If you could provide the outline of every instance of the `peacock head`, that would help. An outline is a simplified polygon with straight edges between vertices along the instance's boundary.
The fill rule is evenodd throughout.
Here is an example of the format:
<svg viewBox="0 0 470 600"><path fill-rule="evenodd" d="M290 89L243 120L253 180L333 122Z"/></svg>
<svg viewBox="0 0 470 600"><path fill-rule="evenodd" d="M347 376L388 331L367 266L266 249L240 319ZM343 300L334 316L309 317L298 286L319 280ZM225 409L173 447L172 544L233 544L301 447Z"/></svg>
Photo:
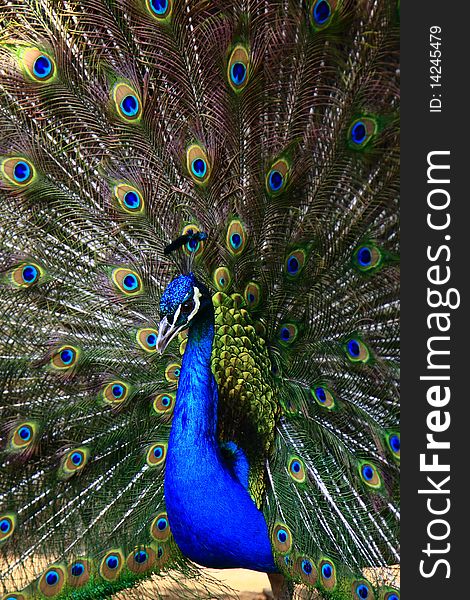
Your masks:
<svg viewBox="0 0 470 600"><path fill-rule="evenodd" d="M159 329L158 338L156 344L157 351L161 354L178 333L190 326L194 319L199 314L212 303L210 292L205 285L198 281L193 273L189 273L177 277L168 285L163 294L160 301L160 311L161 319Z"/></svg>

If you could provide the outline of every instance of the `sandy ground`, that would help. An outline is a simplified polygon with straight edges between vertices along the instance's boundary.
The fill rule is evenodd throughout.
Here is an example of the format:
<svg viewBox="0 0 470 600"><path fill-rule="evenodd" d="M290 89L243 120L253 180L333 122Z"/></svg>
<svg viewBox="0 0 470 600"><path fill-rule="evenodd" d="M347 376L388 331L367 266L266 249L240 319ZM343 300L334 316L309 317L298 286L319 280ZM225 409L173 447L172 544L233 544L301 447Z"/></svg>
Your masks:
<svg viewBox="0 0 470 600"><path fill-rule="evenodd" d="M235 569L225 570L207 569L208 573L213 577L234 590L238 592L246 592L246 600L250 600L256 598L261 595L261 599L267 597L263 592L271 593L271 588L268 577L266 574L244 569Z"/></svg>

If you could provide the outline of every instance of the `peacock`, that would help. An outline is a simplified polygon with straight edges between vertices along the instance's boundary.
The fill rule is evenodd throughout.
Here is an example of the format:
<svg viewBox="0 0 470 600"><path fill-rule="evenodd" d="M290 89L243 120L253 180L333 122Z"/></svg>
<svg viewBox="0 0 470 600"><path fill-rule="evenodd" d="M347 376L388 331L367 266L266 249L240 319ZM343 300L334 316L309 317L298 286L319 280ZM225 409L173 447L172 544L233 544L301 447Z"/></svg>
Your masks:
<svg viewBox="0 0 470 600"><path fill-rule="evenodd" d="M2 600L138 598L161 598L164 582L172 578L180 598L219 597L206 568L245 568L269 574L276 598L398 600L399 523L399 140L399 3L391 0L1 0L0 19L0 594ZM192 578L209 582L196 590L184 582Z"/></svg>

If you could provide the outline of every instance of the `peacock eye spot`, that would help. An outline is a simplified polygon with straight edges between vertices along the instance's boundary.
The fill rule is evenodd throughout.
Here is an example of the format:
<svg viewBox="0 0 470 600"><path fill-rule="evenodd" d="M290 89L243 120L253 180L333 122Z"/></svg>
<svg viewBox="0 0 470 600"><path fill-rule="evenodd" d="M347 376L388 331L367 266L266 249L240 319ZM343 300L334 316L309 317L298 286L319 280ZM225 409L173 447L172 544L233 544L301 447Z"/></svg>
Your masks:
<svg viewBox="0 0 470 600"><path fill-rule="evenodd" d="M359 250L357 255L358 261L360 265L365 267L370 265L372 261L372 254L369 248L367 247L361 247Z"/></svg>
<svg viewBox="0 0 470 600"><path fill-rule="evenodd" d="M277 537L280 543L284 544L287 540L288 539L288 535L286 531L283 529L279 529L279 530L277 533Z"/></svg>
<svg viewBox="0 0 470 600"><path fill-rule="evenodd" d="M369 595L369 591L366 585L362 584L360 584L356 589L356 591L359 597L365 600L366 599L367 599Z"/></svg>
<svg viewBox="0 0 470 600"><path fill-rule="evenodd" d="M310 575L312 572L313 568L311 562L307 560L303 560L301 566L301 567L303 571L306 575Z"/></svg>
<svg viewBox="0 0 470 600"><path fill-rule="evenodd" d="M46 583L50 586L52 586L56 585L59 581L59 574L54 570L50 570L46 575L45 579Z"/></svg>
<svg viewBox="0 0 470 600"><path fill-rule="evenodd" d="M168 396L163 396L161 399L161 401L162 405L166 407L170 405L171 401L170 397Z"/></svg>
<svg viewBox="0 0 470 600"><path fill-rule="evenodd" d="M175 377L179 377L180 375L180 370L179 368L175 368L173 372Z"/></svg>
<svg viewBox="0 0 470 600"><path fill-rule="evenodd" d="M290 339L291 334L290 330L286 327L283 327L281 330L280 335L282 340L287 341Z"/></svg>
<svg viewBox="0 0 470 600"><path fill-rule="evenodd" d="M392 594L392 595L388 597L388 600L399 600L398 596L396 594Z"/></svg>
<svg viewBox="0 0 470 600"><path fill-rule="evenodd" d="M331 577L333 572L332 568L330 564L326 563L327 564L323 564L321 571L322 571L322 576L326 579L332 578Z"/></svg>
<svg viewBox="0 0 470 600"><path fill-rule="evenodd" d="M239 62L235 62L232 66L230 72L232 80L235 85L241 85L244 81L246 77L246 73L247 71L246 67L243 63Z"/></svg>
<svg viewBox="0 0 470 600"><path fill-rule="evenodd" d="M247 233L241 221L235 219L230 222L226 235L226 243L229 250L232 254L237 254L242 252L246 245L247 241ZM228 269L224 269L222 273L228 280L230 283L231 279L230 273Z"/></svg>
<svg viewBox="0 0 470 600"><path fill-rule="evenodd" d="M154 448L153 453L156 459L163 457L163 451L161 447L158 446Z"/></svg>
<svg viewBox="0 0 470 600"><path fill-rule="evenodd" d="M206 161L201 158L197 158L192 161L191 166L192 171L195 176L199 178L203 178L207 172L207 168Z"/></svg>
<svg viewBox="0 0 470 600"><path fill-rule="evenodd" d="M320 387L319 387L315 389L315 394L318 400L323 403L324 402L327 400L326 392L325 392L324 388Z"/></svg>
<svg viewBox="0 0 470 600"><path fill-rule="evenodd" d="M371 481L373 479L374 473L374 472L371 466L369 465L364 465L362 469L362 473L364 477L367 481Z"/></svg>
<svg viewBox="0 0 470 600"><path fill-rule="evenodd" d="M139 197L137 193L133 191L128 191L124 196L124 205L130 209L135 209L139 208L141 202Z"/></svg>
<svg viewBox="0 0 470 600"><path fill-rule="evenodd" d="M73 564L70 571L73 577L79 577L84 574L85 569L84 565L82 563L78 562L74 564Z"/></svg>
<svg viewBox="0 0 470 600"><path fill-rule="evenodd" d="M116 384L112 386L112 393L115 398L120 398L124 393L124 388L123 386L119 384Z"/></svg>
<svg viewBox="0 0 470 600"><path fill-rule="evenodd" d="M280 172L276 170L272 170L269 176L269 183L271 190L275 192L280 190L282 186L284 181L284 177L283 176Z"/></svg>
<svg viewBox="0 0 470 600"><path fill-rule="evenodd" d="M136 563L141 564L145 563L148 559L148 553L142 550L137 552L136 552L134 556L134 559Z"/></svg>
<svg viewBox="0 0 470 600"><path fill-rule="evenodd" d="M138 113L139 109L139 102L136 96L132 94L127 94L123 99L120 105L123 112L126 116L133 117Z"/></svg>
<svg viewBox="0 0 470 600"><path fill-rule="evenodd" d="M37 268L31 265L27 265L23 267L22 273L22 277L25 282L29 284L34 282L37 278L38 276L38 272Z"/></svg>
<svg viewBox="0 0 470 600"><path fill-rule="evenodd" d="M31 429L29 426L23 426L19 429L18 433L20 438L25 441L29 441L31 437L32 434Z"/></svg>
<svg viewBox="0 0 470 600"><path fill-rule="evenodd" d="M230 242L232 246L234 249L238 249L241 246L242 242L242 238L240 234L238 233L233 233L230 237Z"/></svg>
<svg viewBox="0 0 470 600"><path fill-rule="evenodd" d="M327 22L331 15L331 8L329 4L326 0L319 0L315 5L313 9L313 15L315 22L319 25L323 25Z"/></svg>
<svg viewBox="0 0 470 600"><path fill-rule="evenodd" d="M106 560L106 564L109 569L113 569L112 570L117 568L119 563L118 557L114 555L110 555Z"/></svg>
<svg viewBox="0 0 470 600"><path fill-rule="evenodd" d="M11 524L9 520L7 519L2 519L0 522L0 532L4 534L9 532L11 528Z"/></svg>
<svg viewBox="0 0 470 600"><path fill-rule="evenodd" d="M68 349L66 349L61 351L60 356L61 359L64 364L67 365L71 363L74 357L73 351Z"/></svg>
<svg viewBox="0 0 470 600"><path fill-rule="evenodd" d="M160 531L164 531L167 528L168 524L167 520L164 518L160 518L157 522L157 527Z"/></svg>
<svg viewBox="0 0 470 600"><path fill-rule="evenodd" d="M360 348L359 343L355 340L353 339L348 342L347 347L349 354L354 358L358 357L360 354Z"/></svg>
<svg viewBox="0 0 470 600"><path fill-rule="evenodd" d="M31 169L29 165L24 161L19 160L15 165L13 172L15 180L20 183L24 182L30 177L31 173Z"/></svg>
<svg viewBox="0 0 470 600"><path fill-rule="evenodd" d="M357 121L353 126L351 130L351 138L354 143L358 145L362 144L366 140L367 134L366 125L361 121Z"/></svg>
<svg viewBox="0 0 470 600"><path fill-rule="evenodd" d="M131 274L129 274L124 277L123 281L123 285L126 290L131 291L137 289L138 285L138 281L135 275Z"/></svg>
<svg viewBox="0 0 470 600"><path fill-rule="evenodd" d="M158 549L157 553L157 557L160 558L163 556L163 548L159 546Z"/></svg>
<svg viewBox="0 0 470 600"><path fill-rule="evenodd" d="M248 295L248 299L250 303L253 303L255 301L255 297L253 293L249 293Z"/></svg>
<svg viewBox="0 0 470 600"><path fill-rule="evenodd" d="M152 9L157 15L161 15L165 13L168 7L168 0L151 0L150 5Z"/></svg>
<svg viewBox="0 0 470 600"><path fill-rule="evenodd" d="M287 262L287 266L289 274L294 275L298 272L299 268L299 264L298 260L295 256L291 256L288 260Z"/></svg>
<svg viewBox="0 0 470 600"><path fill-rule="evenodd" d="M51 74L52 68L52 62L48 57L44 55L40 55L34 62L33 67L33 73L39 78L44 78Z"/></svg>
<svg viewBox="0 0 470 600"><path fill-rule="evenodd" d="M400 449L401 444L400 439L396 434L395 434L390 437L389 442L391 447L394 452L398 452Z"/></svg>
<svg viewBox="0 0 470 600"><path fill-rule="evenodd" d="M156 345L157 338L155 334L152 333L152 334L147 335L146 340L147 343L149 347L155 347Z"/></svg>
<svg viewBox="0 0 470 600"><path fill-rule="evenodd" d="M83 459L82 453L74 452L71 457L71 459L72 463L76 466L78 466L82 463Z"/></svg>
<svg viewBox="0 0 470 600"><path fill-rule="evenodd" d="M291 467L293 472L298 473L301 471L301 466L299 462L300 461L293 461Z"/></svg>

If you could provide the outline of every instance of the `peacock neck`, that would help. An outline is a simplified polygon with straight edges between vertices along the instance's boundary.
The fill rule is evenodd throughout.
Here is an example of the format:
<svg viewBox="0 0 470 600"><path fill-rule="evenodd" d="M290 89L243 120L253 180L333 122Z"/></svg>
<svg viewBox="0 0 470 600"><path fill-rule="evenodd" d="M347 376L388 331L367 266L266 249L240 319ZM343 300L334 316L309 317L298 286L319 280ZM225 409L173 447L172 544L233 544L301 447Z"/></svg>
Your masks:
<svg viewBox="0 0 470 600"><path fill-rule="evenodd" d="M200 313L190 327L187 344L183 358L178 388L172 431L173 436L190 438L192 443L204 442L216 448L217 412L217 405L218 397L211 368L211 357L214 334L214 313L213 308L209 306Z"/></svg>
<svg viewBox="0 0 470 600"><path fill-rule="evenodd" d="M248 568L268 572L276 571L272 553L268 530L263 514L256 506L249 494L236 475L234 470L223 457L217 441L217 415L218 389L211 370L211 357L214 334L214 312L211 306L197 315L190 328L182 364L166 460L164 489L167 513L174 538L183 554L199 564L214 568Z"/></svg>

